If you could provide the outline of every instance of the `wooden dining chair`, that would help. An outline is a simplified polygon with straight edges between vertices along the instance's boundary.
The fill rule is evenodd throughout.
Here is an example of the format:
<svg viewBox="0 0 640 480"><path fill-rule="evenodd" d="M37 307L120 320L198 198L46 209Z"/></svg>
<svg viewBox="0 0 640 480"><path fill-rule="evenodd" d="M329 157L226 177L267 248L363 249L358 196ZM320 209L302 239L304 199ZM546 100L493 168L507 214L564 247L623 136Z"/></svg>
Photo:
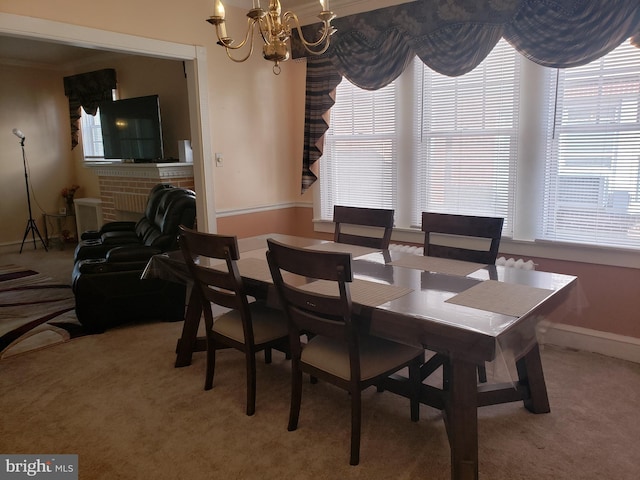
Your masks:
<svg viewBox="0 0 640 480"><path fill-rule="evenodd" d="M422 230L425 234L424 241L424 255L461 260L489 265L495 264L500 243L504 219L500 217L489 217L422 212ZM446 235L449 239L458 237L458 239L466 238L485 239L481 244L468 245L454 244L442 244L433 242L434 234Z"/></svg>
<svg viewBox="0 0 640 480"><path fill-rule="evenodd" d="M394 224L394 210L388 209L367 208L335 205L334 207L333 220L335 224L334 237L334 242L350 244L373 248L388 249ZM359 227L371 227L366 230L372 235L366 235L362 233L351 230L347 233L344 226Z"/></svg>
<svg viewBox="0 0 640 480"><path fill-rule="evenodd" d="M361 391L370 386L378 384L391 374L405 367L409 369L411 420L419 420L420 368L425 350L371 335L363 331L353 313L350 285L353 279L350 253L323 252L296 248L269 239L267 256L274 283L282 306L288 315L292 363L292 388L288 431L296 430L301 406L303 372L317 378L331 383L349 392L351 400L351 436L350 465L359 464L361 420ZM314 293L307 282L319 279L332 289L323 293ZM302 279L303 285L291 279ZM311 336L300 336L304 333L311 332ZM305 344L301 338L310 338Z"/></svg>
<svg viewBox="0 0 640 480"><path fill-rule="evenodd" d="M179 241L183 255L203 307L207 345L207 362L205 384L205 390L210 390L213 386L217 350L224 348L234 348L244 353L246 365L246 415L255 414L256 392L256 352L265 351L265 363L271 363L271 349L276 348L288 353L288 326L284 312L267 307L264 302L256 301L249 303L236 261L240 258L237 237L202 233L181 226ZM214 318L212 312L211 303L229 310ZM217 261L220 269L206 266Z"/></svg>
<svg viewBox="0 0 640 480"><path fill-rule="evenodd" d="M490 217L422 212L422 230L425 234L424 241L424 255L429 256L454 259L490 265L495 265L501 238L504 219L500 217ZM423 379L430 375L440 366L446 366L446 357L436 353L422 368ZM484 365L478 365L478 378L481 383L487 382L486 369ZM446 243L438 243L433 241L436 235L446 235ZM480 239L480 242L471 244L469 239Z"/></svg>

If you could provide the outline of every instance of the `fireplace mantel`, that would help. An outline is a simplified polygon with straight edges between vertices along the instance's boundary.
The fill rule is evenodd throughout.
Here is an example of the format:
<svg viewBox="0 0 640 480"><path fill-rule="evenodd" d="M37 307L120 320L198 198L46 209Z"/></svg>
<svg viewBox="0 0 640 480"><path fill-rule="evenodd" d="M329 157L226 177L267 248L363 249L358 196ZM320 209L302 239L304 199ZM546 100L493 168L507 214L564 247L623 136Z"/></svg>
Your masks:
<svg viewBox="0 0 640 480"><path fill-rule="evenodd" d="M144 212L149 192L153 186L159 183L170 183L178 187L194 189L193 168L193 163L127 163L115 162L113 163L95 163L85 165L98 176L100 188L100 198L102 206L103 223L118 220L127 220L136 221Z"/></svg>
<svg viewBox="0 0 640 480"><path fill-rule="evenodd" d="M193 177L193 163L123 163L121 162L107 163L87 163L86 166L99 176L114 177L163 179Z"/></svg>

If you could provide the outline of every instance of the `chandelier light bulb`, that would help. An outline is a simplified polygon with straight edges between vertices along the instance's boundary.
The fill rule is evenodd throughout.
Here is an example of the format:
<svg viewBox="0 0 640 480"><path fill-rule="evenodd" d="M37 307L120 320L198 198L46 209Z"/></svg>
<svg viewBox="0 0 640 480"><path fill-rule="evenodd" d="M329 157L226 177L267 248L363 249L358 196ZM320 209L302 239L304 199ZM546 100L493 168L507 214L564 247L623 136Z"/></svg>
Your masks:
<svg viewBox="0 0 640 480"><path fill-rule="evenodd" d="M225 18L225 9L223 3L219 0L215 0L214 5L214 16L218 17L222 20L226 19Z"/></svg>

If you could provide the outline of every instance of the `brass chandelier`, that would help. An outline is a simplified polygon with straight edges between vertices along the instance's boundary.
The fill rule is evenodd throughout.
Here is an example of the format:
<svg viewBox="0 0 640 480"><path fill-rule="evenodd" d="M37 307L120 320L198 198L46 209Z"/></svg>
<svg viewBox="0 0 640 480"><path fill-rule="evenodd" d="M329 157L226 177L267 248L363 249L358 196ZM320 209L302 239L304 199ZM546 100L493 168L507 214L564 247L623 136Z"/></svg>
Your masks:
<svg viewBox="0 0 640 480"><path fill-rule="evenodd" d="M273 72L277 75L281 72L280 62L285 61L290 57L288 42L293 28L295 28L305 49L312 55L320 55L327 51L330 44L330 37L337 30L329 24L335 18L335 14L329 10L329 0L320 0L322 10L318 16L322 23L319 39L309 42L304 37L297 15L289 10L281 15L281 4L279 0L269 0L269 5L266 11L260 6L260 0L253 0L253 8L247 13L248 21L248 27L243 41L234 45L234 40L227 35L225 21L225 11L221 0L214 0L214 14L206 21L215 26L219 45L224 47L229 58L235 62L243 62L249 58L253 52L255 31L257 28L264 42L263 49L263 55L265 59L274 62ZM232 51L241 49L248 44L248 50L245 56L236 58L232 55Z"/></svg>

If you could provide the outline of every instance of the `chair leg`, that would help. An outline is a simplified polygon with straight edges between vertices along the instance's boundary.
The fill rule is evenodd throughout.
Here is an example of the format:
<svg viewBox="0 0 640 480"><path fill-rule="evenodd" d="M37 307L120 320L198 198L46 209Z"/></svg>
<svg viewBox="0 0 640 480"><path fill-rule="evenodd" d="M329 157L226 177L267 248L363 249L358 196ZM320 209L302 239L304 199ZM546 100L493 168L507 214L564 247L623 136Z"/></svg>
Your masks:
<svg viewBox="0 0 640 480"><path fill-rule="evenodd" d="M272 349L269 347L268 347L264 349L265 364L271 364L272 362Z"/></svg>
<svg viewBox="0 0 640 480"><path fill-rule="evenodd" d="M359 388L354 391L350 392L351 396L351 444L350 465L358 465L359 463L361 429L361 392Z"/></svg>
<svg viewBox="0 0 640 480"><path fill-rule="evenodd" d="M211 390L213 386L214 374L215 374L216 352L216 347L215 343L213 339L209 338L207 341L207 349L206 362L207 360L206 370L205 385L204 390Z"/></svg>
<svg viewBox="0 0 640 480"><path fill-rule="evenodd" d="M486 366L484 365L478 365L477 369L478 373L478 379L480 383L487 383L487 375Z"/></svg>
<svg viewBox="0 0 640 480"><path fill-rule="evenodd" d="M420 363L417 359L409 365L409 381L411 390L410 405L411 419L414 423L419 421L420 393L421 380Z"/></svg>
<svg viewBox="0 0 640 480"><path fill-rule="evenodd" d="M255 352L246 352L246 365L247 385L246 414L251 417L255 412L256 394L256 369Z"/></svg>
<svg viewBox="0 0 640 480"><path fill-rule="evenodd" d="M292 431L296 430L298 422L301 403L302 389L302 371L300 370L299 361L294 359L291 366L292 371L291 384L291 393L290 414L289 418L288 431Z"/></svg>

